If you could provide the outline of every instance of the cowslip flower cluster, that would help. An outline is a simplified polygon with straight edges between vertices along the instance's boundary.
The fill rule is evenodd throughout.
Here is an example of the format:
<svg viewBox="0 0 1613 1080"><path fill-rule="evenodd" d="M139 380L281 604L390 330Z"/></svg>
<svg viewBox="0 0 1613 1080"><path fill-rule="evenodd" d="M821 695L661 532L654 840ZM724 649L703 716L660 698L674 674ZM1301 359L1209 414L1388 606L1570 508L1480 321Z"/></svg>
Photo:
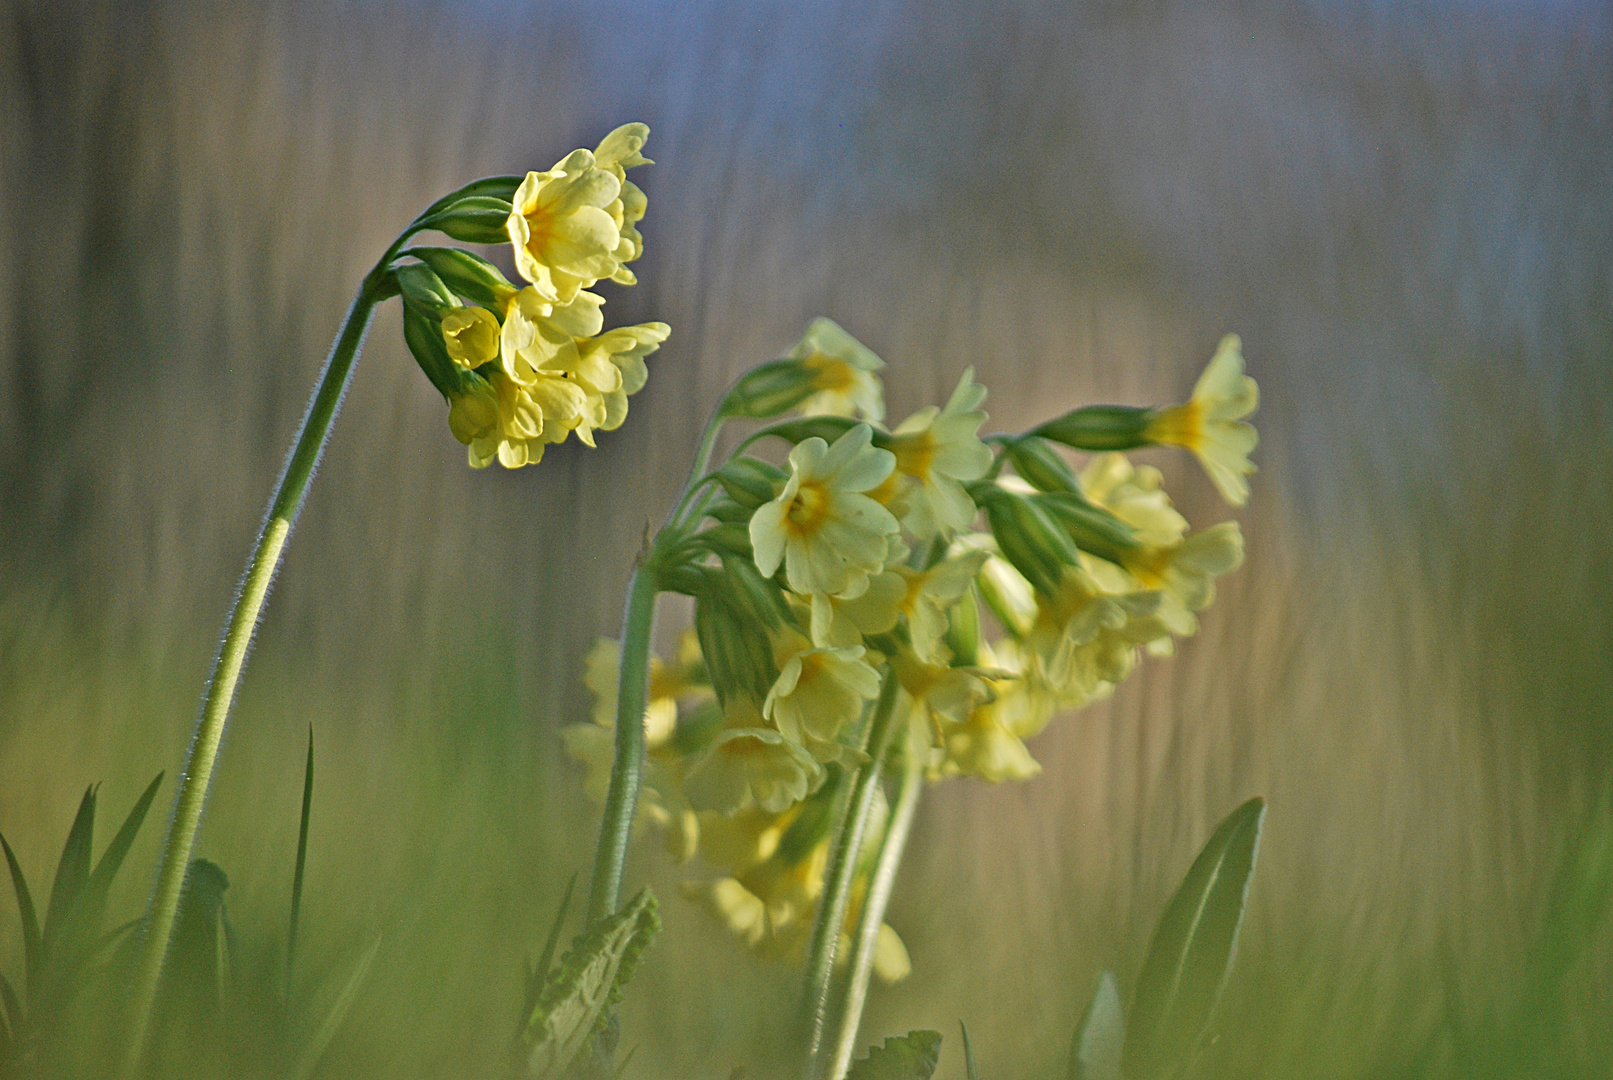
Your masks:
<svg viewBox="0 0 1613 1080"><path fill-rule="evenodd" d="M1187 404L1164 409L1101 406L1072 412L1025 435L981 437L986 391L966 369L946 402L884 428L880 359L840 327L820 318L788 354L739 380L718 415L766 420L797 411L763 432L790 444L781 461L739 453L711 473L674 529L660 587L695 598L695 623L675 665L653 664L645 733L651 761L641 819L661 825L680 859L697 855L717 873L687 883L685 892L722 919L745 943L774 955L799 956L820 893L836 809L856 770L869 761L866 739L876 709L890 707L903 734L890 752L932 782L967 776L994 783L1032 778L1041 768L1026 744L1058 715L1110 695L1144 656L1169 656L1213 599L1215 582L1242 562L1242 536L1235 521L1193 531L1164 491L1159 470L1132 462L1120 449L1181 444L1197 454L1228 502L1244 499L1254 429L1244 422L1257 397L1234 336L1224 341ZM598 662L588 676L602 719L567 729L566 743L602 796L609 749L600 738L616 700ZM852 890L848 926L854 922L886 813L881 792ZM881 926L874 968L888 979L906 974L908 959L895 930ZM1068 447L1092 454L1077 472L1065 455ZM667 683L670 670L689 673L684 683Z"/></svg>
<svg viewBox="0 0 1613 1080"><path fill-rule="evenodd" d="M509 469L539 462L547 446L576 435L585 445L595 446L595 432L615 430L626 419L629 396L644 387L647 377L645 358L669 337L669 326L656 322L605 330L602 297L588 290L604 279L628 286L637 281L628 265L643 253L638 225L646 210L646 195L626 176L627 170L650 163L641 153L649 132L644 124L627 124L608 134L595 150L575 149L548 171L528 173L507 195L470 195L426 220L457 238L508 242L524 286L516 288L491 263L458 249L407 248L402 256L416 258L396 271L405 304L405 336L419 363L448 400L450 432L467 447L470 466L481 469L495 461Z"/></svg>

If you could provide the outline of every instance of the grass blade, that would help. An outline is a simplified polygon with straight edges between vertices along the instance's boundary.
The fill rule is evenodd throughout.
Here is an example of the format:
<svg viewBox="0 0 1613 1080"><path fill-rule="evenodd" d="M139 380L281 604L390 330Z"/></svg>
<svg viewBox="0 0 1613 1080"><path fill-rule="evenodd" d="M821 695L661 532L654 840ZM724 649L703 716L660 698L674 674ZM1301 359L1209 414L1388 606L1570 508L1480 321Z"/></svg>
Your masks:
<svg viewBox="0 0 1613 1080"><path fill-rule="evenodd" d="M32 999L37 980L42 956L42 939L35 908L28 885L13 851L7 841L0 834L0 843L8 864L17 900L24 944L25 960L25 990Z"/></svg>
<svg viewBox="0 0 1613 1080"><path fill-rule="evenodd" d="M98 933L111 885L134 842L164 777L165 773L159 772L146 788L131 810L96 864L85 885L85 932L92 936Z"/></svg>
<svg viewBox="0 0 1613 1080"><path fill-rule="evenodd" d="M340 1029L368 974L382 942L382 936L378 936L360 959L315 1033L304 1042L302 1053L288 1074L288 1080L307 1080L322 1058Z"/></svg>
<svg viewBox="0 0 1613 1080"><path fill-rule="evenodd" d="M51 956L71 917L71 913L88 882L91 870L91 854L98 785L92 785L87 788L61 854L46 911L42 936L47 957Z"/></svg>
<svg viewBox="0 0 1613 1080"><path fill-rule="evenodd" d="M310 723L309 728L298 842L293 881L288 933L285 980L286 999L290 998L291 980L298 941L301 903L304 884L314 771L314 750L313 729Z"/></svg>
<svg viewBox="0 0 1613 1080"><path fill-rule="evenodd" d="M1157 1080L1174 1075L1192 1059L1207 1029L1232 962L1258 847L1266 804L1257 797L1243 804L1222 822L1193 863L1159 921L1142 970L1124 1042L1123 1071L1130 1080Z"/></svg>
<svg viewBox="0 0 1613 1080"><path fill-rule="evenodd" d="M961 1018L959 1022L965 1059L967 1080L980 1080L977 1064L972 1048L972 1043L965 1023Z"/></svg>
<svg viewBox="0 0 1613 1080"><path fill-rule="evenodd" d="M20 1002L9 980L0 972L0 998L3 1002L6 1016L8 1043L14 1042L20 1033L20 1028L24 1021L24 1016Z"/></svg>
<svg viewBox="0 0 1613 1080"><path fill-rule="evenodd" d="M1112 972L1104 971L1101 975L1092 999L1074 1038L1068 1075L1071 1080L1121 1080L1121 1059L1124 1040L1124 1021L1117 981Z"/></svg>

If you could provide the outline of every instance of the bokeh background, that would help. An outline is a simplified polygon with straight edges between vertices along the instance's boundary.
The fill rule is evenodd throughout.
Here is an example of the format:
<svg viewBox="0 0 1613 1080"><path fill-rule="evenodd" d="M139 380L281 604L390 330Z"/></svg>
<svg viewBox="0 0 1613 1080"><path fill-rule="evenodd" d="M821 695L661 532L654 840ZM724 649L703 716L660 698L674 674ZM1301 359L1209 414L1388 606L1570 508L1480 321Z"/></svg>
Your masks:
<svg viewBox="0 0 1613 1080"><path fill-rule="evenodd" d="M912 950L914 977L874 995L865 1036L968 1021L986 1076L1055 1075L1098 971L1113 967L1129 992L1155 917L1213 823L1249 794L1269 797L1268 831L1220 1027L1226 1076L1455 1076L1461 1032L1513 1009L1553 868L1586 825L1613 751L1613 19L1596 3L765 3L5 2L0 21L0 826L35 881L47 878L83 787L102 779L103 818L122 814L154 772L178 770L229 596L317 370L359 276L405 221L442 192L480 175L540 168L632 118L652 126L642 285L609 294L616 322L662 319L675 328L625 429L516 473L468 471L440 400L406 355L395 304L379 316L289 552L244 682L199 850L228 871L230 917L245 940L272 940L285 919L307 727L319 745L306 917L309 970L343 964L384 931L380 960L320 1075L393 1078L493 1076L517 1011L520 958L537 950L567 877L587 869L597 821L556 733L584 713L579 660L597 634L615 632L630 556L681 482L704 413L738 371L782 352L814 314L833 316L885 357L893 416L942 399L966 364L991 388L992 428L1014 430L1077 403L1179 400L1223 332L1238 331L1264 396L1245 568L1225 582L1197 640L1033 743L1046 772L1024 787L953 783L926 800L890 918ZM623 1046L642 1044L629 1075L719 1077L777 1047L798 978L751 957L676 893L677 871L642 849L629 870L664 896L668 929L626 1000ZM1613 935L1605 926L1569 979L1570 1065L1613 1061ZM1196 525L1230 516L1189 461L1156 458ZM153 814L116 901L127 918L147 896L162 816ZM0 966L21 963L14 910L0 901ZM940 1075L963 1075L951 1044Z"/></svg>

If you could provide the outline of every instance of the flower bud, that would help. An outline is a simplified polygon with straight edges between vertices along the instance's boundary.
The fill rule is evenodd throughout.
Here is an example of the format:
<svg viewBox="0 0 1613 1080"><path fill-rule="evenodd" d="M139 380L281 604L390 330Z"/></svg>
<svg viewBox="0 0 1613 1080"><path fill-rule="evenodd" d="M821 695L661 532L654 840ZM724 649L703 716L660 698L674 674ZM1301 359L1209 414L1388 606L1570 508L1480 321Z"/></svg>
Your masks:
<svg viewBox="0 0 1613 1080"><path fill-rule="evenodd" d="M815 384L816 374L800 360L782 359L760 365L743 376L728 392L719 409L719 414L726 417L764 419L779 415L795 407L817 392Z"/></svg>
<svg viewBox="0 0 1613 1080"><path fill-rule="evenodd" d="M1040 507L1030 499L993 487L980 493L986 497L984 506L991 529L1004 556L1040 591L1047 595L1055 595L1065 567L1078 564L1078 552L1067 532Z"/></svg>
<svg viewBox="0 0 1613 1080"><path fill-rule="evenodd" d="M512 211L509 200L490 196L470 196L453 202L419 221L420 227L438 230L457 240L470 243L497 244L509 241L506 226Z"/></svg>
<svg viewBox="0 0 1613 1080"><path fill-rule="evenodd" d="M445 311L462 305L460 301L430 266L418 263L409 263L395 267L392 272L406 304L412 304L434 320L440 320Z"/></svg>
<svg viewBox="0 0 1613 1080"><path fill-rule="evenodd" d="M1037 606L1032 585L1003 558L993 555L982 566L975 580L980 594L1001 624L1015 636L1024 637L1032 628L1037 612Z"/></svg>
<svg viewBox="0 0 1613 1080"><path fill-rule="evenodd" d="M463 199L471 197L491 197L509 202L523 180L523 175L487 177L477 180L437 200L416 218L417 224L438 213L447 207Z"/></svg>
<svg viewBox="0 0 1613 1080"><path fill-rule="evenodd" d="M1157 410L1130 406L1096 405L1076 409L1035 428L1028 434L1052 440L1080 450L1096 452L1132 449L1151 444L1146 431Z"/></svg>
<svg viewBox="0 0 1613 1080"><path fill-rule="evenodd" d="M436 247L413 247L405 250L403 254L417 259L431 268L451 291L477 304L500 311L518 291L494 264L470 252L458 248Z"/></svg>
<svg viewBox="0 0 1613 1080"><path fill-rule="evenodd" d="M1125 553L1139 547L1134 529L1106 510L1092 504L1077 492L1051 493L1033 497L1037 505L1062 526L1080 550L1117 564L1121 563Z"/></svg>
<svg viewBox="0 0 1613 1080"><path fill-rule="evenodd" d="M728 495L739 505L751 510L774 499L787 481L788 474L775 465L753 457L743 456L732 459L718 471L717 478Z"/></svg>
<svg viewBox="0 0 1613 1080"><path fill-rule="evenodd" d="M1006 453L1017 474L1042 492L1072 492L1080 489L1067 463L1047 440L1036 436L1026 436L1007 444Z"/></svg>
<svg viewBox="0 0 1613 1080"><path fill-rule="evenodd" d="M979 609L975 589L970 588L948 612L948 628L943 638L952 653L952 665L977 665L981 638Z"/></svg>
<svg viewBox="0 0 1613 1080"><path fill-rule="evenodd" d="M757 622L771 630L792 621L793 617L780 588L774 581L762 577L751 557L745 556L734 557L722 556L722 563L735 599Z"/></svg>
<svg viewBox="0 0 1613 1080"><path fill-rule="evenodd" d="M443 314L441 322L442 334L448 355L454 363L466 369L473 369L498 358L500 354L500 325L496 317L484 307L466 306L450 309Z"/></svg>

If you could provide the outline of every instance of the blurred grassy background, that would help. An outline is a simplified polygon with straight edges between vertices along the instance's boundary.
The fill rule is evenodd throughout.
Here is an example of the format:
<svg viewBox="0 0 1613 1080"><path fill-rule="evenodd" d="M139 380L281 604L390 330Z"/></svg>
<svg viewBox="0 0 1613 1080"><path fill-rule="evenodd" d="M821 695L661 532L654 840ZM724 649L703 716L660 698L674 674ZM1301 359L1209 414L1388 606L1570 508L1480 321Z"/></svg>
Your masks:
<svg viewBox="0 0 1613 1080"><path fill-rule="evenodd" d="M630 555L680 483L704 412L735 373L786 348L812 314L833 316L887 358L892 416L940 399L967 363L991 389L992 426L1011 430L1081 402L1179 399L1223 331L1238 330L1265 398L1246 567L1226 583L1197 640L1033 745L1047 771L1023 788L952 784L927 801L890 919L911 947L914 978L874 996L866 1036L968 1019L987 1077L1054 1073L1099 968L1116 967L1128 991L1154 918L1212 824L1250 793L1272 808L1220 1047L1226 1076L1452 1075L1457 1029L1512 1006L1552 866L1584 821L1613 754L1613 316L1613 23L1592 4L750 3L6 3L0 6L0 813L0 825L35 881L49 874L82 787L103 778L103 818L121 814L153 772L178 769L227 601L314 376L360 274L403 223L435 196L478 175L541 168L630 118L652 125L642 286L610 294L615 322L663 319L675 327L624 430L515 474L467 471L441 402L403 350L395 306L380 315L292 545L240 697L199 851L228 870L231 919L248 937L278 933L289 890L306 725L320 744L306 921L311 964L331 963L388 934L374 973L323 1076L490 1076L514 1019L520 955L537 949L566 877L587 867L597 818L559 752L557 726L582 715L579 660L597 633L614 633ZM779 1040L797 976L747 957L675 894L676 872L642 851L629 873L666 897L668 930L629 996L623 1029L639 1075L721 1076ZM1580 1066L1613 1060L1613 935L1606 926L1567 987ZM1158 459L1195 524L1227 515L1188 462ZM122 913L144 901L161 823L154 813L122 883ZM20 948L10 901L0 903L0 963L16 971Z"/></svg>

